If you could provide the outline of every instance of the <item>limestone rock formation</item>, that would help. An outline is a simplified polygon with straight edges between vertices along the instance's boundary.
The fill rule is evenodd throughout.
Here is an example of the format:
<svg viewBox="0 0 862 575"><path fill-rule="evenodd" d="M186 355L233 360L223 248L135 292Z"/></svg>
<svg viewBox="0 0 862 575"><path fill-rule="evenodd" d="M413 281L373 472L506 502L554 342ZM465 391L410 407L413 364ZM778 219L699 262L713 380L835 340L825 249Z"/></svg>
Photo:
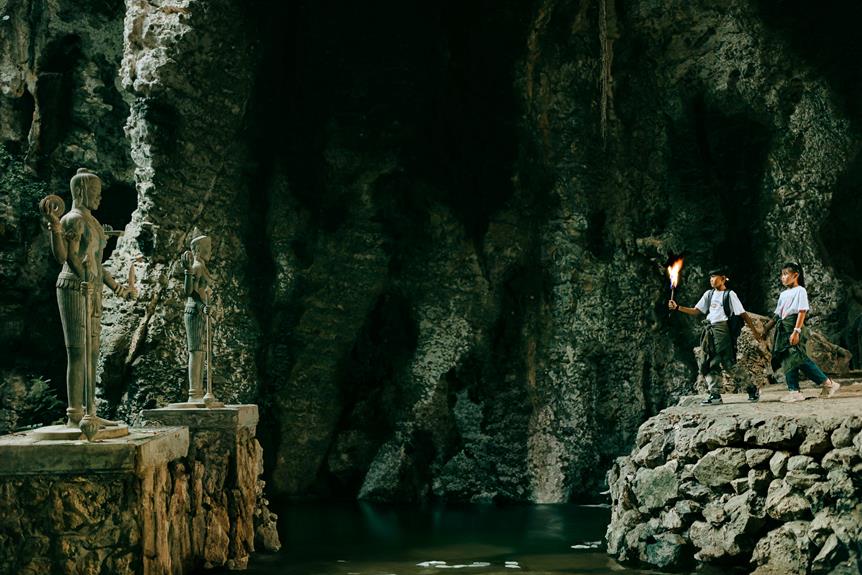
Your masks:
<svg viewBox="0 0 862 575"><path fill-rule="evenodd" d="M106 307L100 386L103 413L124 416L182 398L185 376L180 257L194 225L217 238L213 256L217 280L216 393L222 400L257 401L264 407L262 434L274 490L289 496L344 494L390 499L558 501L595 496L612 459L630 449L639 424L694 387L696 323L667 313L663 264L670 252L687 254L678 300L693 303L707 287L704 272L718 262L731 266L731 284L751 311L768 314L778 292L777 267L785 258L802 262L809 280L813 326L847 348L862 302L853 292L862 277L854 252L858 152L853 144L857 115L844 80L797 41L793 7L779 13L754 0L674 2L670 0L501 2L486 10L473 3L424 5L392 1L373 6L242 2L235 0L9 1L0 6L0 197L4 213L0 264L3 349L21 350L0 369L62 381L62 374L40 360L63 350L56 318L30 329L27 309L52 309L52 272L35 215L28 221L30 198L61 189L70 169L84 164L102 175L107 199L131 196L131 205L116 207L116 227L125 230L107 264L121 278L134 266L141 296L133 308ZM790 429L753 430L752 449L799 448ZM669 450L702 449L681 432L678 445L651 445L641 457L654 470ZM730 480L729 489L768 485L763 465ZM697 502L707 488L693 475L679 481L678 492ZM676 537L667 537L649 552L672 561ZM819 457L826 439L812 435L804 454ZM730 435L750 432L715 428L714 449ZM845 62L834 43L823 42L823 52ZM804 472L790 476L799 486L810 480Z"/></svg>

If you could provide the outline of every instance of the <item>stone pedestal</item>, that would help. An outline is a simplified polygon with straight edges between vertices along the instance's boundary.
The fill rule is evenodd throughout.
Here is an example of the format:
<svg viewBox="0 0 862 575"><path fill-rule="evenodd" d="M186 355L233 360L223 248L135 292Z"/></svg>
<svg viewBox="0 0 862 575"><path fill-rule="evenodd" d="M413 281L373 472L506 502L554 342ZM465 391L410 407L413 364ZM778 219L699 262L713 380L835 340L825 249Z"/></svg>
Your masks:
<svg viewBox="0 0 862 575"><path fill-rule="evenodd" d="M258 477L262 470L262 453L255 436L258 414L257 405L234 405L221 408L200 409L168 408L144 410L143 415L148 424L188 427L190 437L188 456L189 480L189 538L192 554L202 562L195 567L209 567L225 566L232 569L244 569L247 563L249 555L254 549L255 526L254 519L256 504L263 486Z"/></svg>
<svg viewBox="0 0 862 575"><path fill-rule="evenodd" d="M193 563L192 550L188 542L189 518L186 510L190 504L184 459L189 449L189 433L187 428L164 427L156 429L138 429L123 438L91 442L80 440L38 440L31 432L0 437L0 573L140 573L146 575L182 573Z"/></svg>

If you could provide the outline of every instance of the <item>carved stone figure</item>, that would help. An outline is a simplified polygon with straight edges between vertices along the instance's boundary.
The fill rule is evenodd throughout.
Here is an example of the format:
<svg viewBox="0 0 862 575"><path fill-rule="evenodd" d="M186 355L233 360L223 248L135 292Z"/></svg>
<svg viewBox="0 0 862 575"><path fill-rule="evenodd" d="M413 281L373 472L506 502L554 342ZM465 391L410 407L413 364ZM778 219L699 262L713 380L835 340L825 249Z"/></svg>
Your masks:
<svg viewBox="0 0 862 575"><path fill-rule="evenodd" d="M208 236L198 235L190 241L191 251L184 252L182 260L185 269L184 292L187 297L184 313L184 322L186 327L189 358L188 363L189 393L188 403L204 402L203 373L205 354L208 349L208 308L211 291L212 278L206 265L211 256L212 242Z"/></svg>
<svg viewBox="0 0 862 575"><path fill-rule="evenodd" d="M51 250L56 260L63 266L57 280L56 288L67 353L67 390L68 396L67 427L79 427L90 438L100 427L117 424L95 416L95 385L101 327L102 297L102 285L106 285L119 297L126 298L131 296L129 289L115 280L102 264L103 251L107 241L106 231L91 212L99 207L101 199L101 180L93 173L83 168L69 181L73 201L71 210L60 218L66 207L60 197L52 195L41 200L40 207L50 232ZM88 410L85 415L84 401Z"/></svg>

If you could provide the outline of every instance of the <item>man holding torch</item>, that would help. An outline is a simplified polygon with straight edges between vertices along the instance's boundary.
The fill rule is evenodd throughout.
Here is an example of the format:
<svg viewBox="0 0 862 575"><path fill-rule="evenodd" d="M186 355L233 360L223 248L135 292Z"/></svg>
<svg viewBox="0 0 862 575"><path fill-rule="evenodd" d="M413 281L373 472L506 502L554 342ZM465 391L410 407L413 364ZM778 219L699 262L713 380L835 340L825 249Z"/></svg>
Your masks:
<svg viewBox="0 0 862 575"><path fill-rule="evenodd" d="M742 379L742 374L736 363L734 344L734 336L731 324L737 315L744 321L758 341L762 341L762 336L754 323L743 307L737 295L726 286L729 279L725 269L720 268L709 271L709 278L711 289L706 291L694 307L679 306L672 296L667 307L672 311L678 311L693 316L707 315L703 325L700 344L703 352L703 360L700 366L700 373L704 376L708 389L708 396L700 403L707 405L722 403L720 380L722 370L728 373L738 384ZM747 388L750 401L756 401L759 397L758 387L749 384Z"/></svg>

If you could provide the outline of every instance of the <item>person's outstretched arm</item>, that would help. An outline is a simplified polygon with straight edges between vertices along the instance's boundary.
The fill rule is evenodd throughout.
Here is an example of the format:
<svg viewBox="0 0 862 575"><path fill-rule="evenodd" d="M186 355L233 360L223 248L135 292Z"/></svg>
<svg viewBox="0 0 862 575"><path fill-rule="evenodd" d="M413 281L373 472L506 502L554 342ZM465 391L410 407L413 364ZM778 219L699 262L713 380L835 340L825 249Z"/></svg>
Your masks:
<svg viewBox="0 0 862 575"><path fill-rule="evenodd" d="M695 316L702 315L702 312L697 308L681 306L673 300L668 301L668 308L672 311L679 311L688 315Z"/></svg>

